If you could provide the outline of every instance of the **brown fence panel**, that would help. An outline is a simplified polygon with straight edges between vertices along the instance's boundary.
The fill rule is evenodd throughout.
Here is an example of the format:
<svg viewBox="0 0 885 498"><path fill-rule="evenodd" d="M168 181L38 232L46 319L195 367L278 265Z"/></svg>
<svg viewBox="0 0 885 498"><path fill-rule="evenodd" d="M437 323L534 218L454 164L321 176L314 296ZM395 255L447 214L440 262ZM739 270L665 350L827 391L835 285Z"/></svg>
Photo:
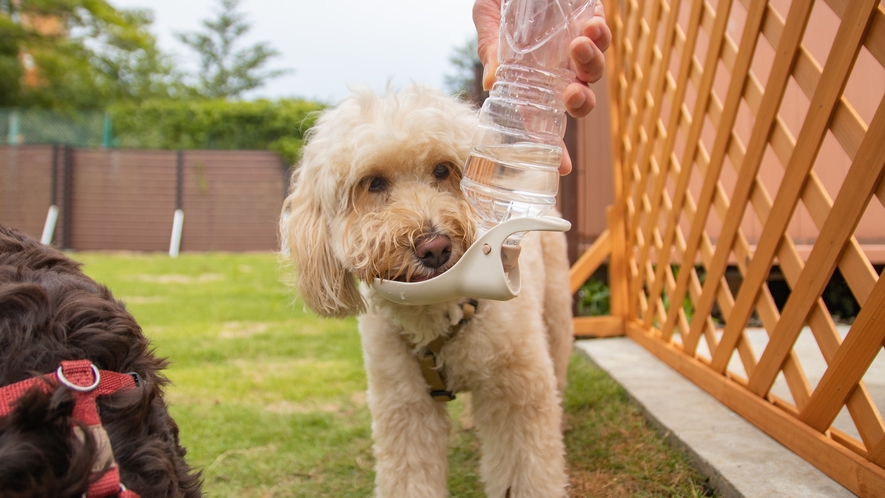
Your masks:
<svg viewBox="0 0 885 498"><path fill-rule="evenodd" d="M176 180L176 152L169 151L77 149L73 157L70 211L62 215L70 224L69 248L81 250L135 250L158 251L168 250L175 204Z"/></svg>
<svg viewBox="0 0 885 498"><path fill-rule="evenodd" d="M285 181L285 170L280 157L273 153L261 151L184 151L183 156L183 195L184 227L182 237L182 251L228 250L232 251L269 250L278 248L277 225L282 203Z"/></svg>
<svg viewBox="0 0 885 498"><path fill-rule="evenodd" d="M40 238L52 198L53 174L53 162L60 149L49 146L0 146L0 224L17 228L36 238Z"/></svg>
<svg viewBox="0 0 885 498"><path fill-rule="evenodd" d="M181 251L219 251L274 250L278 247L277 226L286 180L286 171L278 155L264 151L167 151L111 149L77 149L61 146L0 146L0 223L20 229L37 238L41 236L50 204L55 201L60 211L53 242L64 249L168 251L175 209L182 208L184 215Z"/></svg>

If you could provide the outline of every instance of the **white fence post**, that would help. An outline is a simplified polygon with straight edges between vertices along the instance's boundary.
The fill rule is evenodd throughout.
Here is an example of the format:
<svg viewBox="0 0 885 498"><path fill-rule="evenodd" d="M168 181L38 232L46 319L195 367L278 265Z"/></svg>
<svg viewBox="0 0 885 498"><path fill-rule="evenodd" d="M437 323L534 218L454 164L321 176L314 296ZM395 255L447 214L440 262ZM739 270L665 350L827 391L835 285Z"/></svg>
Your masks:
<svg viewBox="0 0 885 498"><path fill-rule="evenodd" d="M41 238L41 243L45 245L51 244L60 209L55 205L50 205L44 226Z"/></svg>
<svg viewBox="0 0 885 498"><path fill-rule="evenodd" d="M180 209L176 209L174 214L173 223L172 235L170 243L169 255L173 258L177 257L179 253L182 233L184 212Z"/></svg>

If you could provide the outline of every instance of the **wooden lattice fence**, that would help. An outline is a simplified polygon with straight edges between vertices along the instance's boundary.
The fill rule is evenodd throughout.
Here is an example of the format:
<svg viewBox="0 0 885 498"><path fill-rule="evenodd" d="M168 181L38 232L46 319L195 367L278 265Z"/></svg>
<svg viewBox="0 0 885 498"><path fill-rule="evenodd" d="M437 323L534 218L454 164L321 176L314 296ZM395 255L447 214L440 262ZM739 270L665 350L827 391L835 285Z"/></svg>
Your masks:
<svg viewBox="0 0 885 498"><path fill-rule="evenodd" d="M863 227L885 227L885 9L878 0L623 0L605 0L606 16L615 37L607 61L614 169L615 204L608 210L609 228L572 268L572 288L576 289L608 257L612 317L576 318L576 332L583 335L628 335L757 426L860 496L885 496L885 423L863 379L885 343L885 281L870 262L870 246L857 242ZM845 335L821 297L837 267L861 309ZM812 335L827 366L822 378L810 380L794 346L803 329ZM772 267L777 265L791 291L785 305L778 309L767 282ZM759 321L769 337L762 350L755 350L746 332L750 320ZM858 438L832 425L842 411L847 411ZM737 267L743 279L737 289L725 279L728 266ZM816 230L815 240L799 240L803 222ZM774 395L771 388L782 377L789 395Z"/></svg>

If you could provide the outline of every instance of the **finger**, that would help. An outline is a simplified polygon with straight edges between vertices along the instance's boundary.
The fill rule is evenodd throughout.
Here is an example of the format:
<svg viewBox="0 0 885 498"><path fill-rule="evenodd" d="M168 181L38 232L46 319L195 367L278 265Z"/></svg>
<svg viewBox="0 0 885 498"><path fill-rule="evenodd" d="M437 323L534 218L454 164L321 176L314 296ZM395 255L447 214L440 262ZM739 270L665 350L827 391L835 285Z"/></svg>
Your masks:
<svg viewBox="0 0 885 498"><path fill-rule="evenodd" d="M584 84L578 83L570 83L567 87L563 95L563 99L569 114L576 118L580 118L589 114L595 107L597 100L594 92Z"/></svg>
<svg viewBox="0 0 885 498"><path fill-rule="evenodd" d="M559 172L561 176L567 175L571 172L573 167L569 153L563 141L562 145L561 143L562 149L561 162L559 168Z"/></svg>
<svg viewBox="0 0 885 498"><path fill-rule="evenodd" d="M500 0L477 0L474 5L473 12L473 18L477 33L477 39L478 43L477 54L484 68L483 81L484 90L488 90L494 81L494 76L497 65L497 41L499 32L501 5Z"/></svg>
<svg viewBox="0 0 885 498"><path fill-rule="evenodd" d="M604 21L606 16L605 15L605 9L602 0L597 0L594 9L594 17L599 18L600 18Z"/></svg>
<svg viewBox="0 0 885 498"><path fill-rule="evenodd" d="M598 12L602 8L598 6L596 16L585 24L582 31L583 35L590 39L598 48L601 52L605 52L610 46L612 39L611 31L605 21L604 15L600 16Z"/></svg>
<svg viewBox="0 0 885 498"><path fill-rule="evenodd" d="M573 39L569 47L569 51L575 65L575 71L578 79L584 82L592 83L598 81L604 73L605 63L604 55L588 37L581 36Z"/></svg>
<svg viewBox="0 0 885 498"><path fill-rule="evenodd" d="M496 71L498 67L497 52L497 41L487 46L486 62L484 62L482 83L484 91L489 91L496 80Z"/></svg>

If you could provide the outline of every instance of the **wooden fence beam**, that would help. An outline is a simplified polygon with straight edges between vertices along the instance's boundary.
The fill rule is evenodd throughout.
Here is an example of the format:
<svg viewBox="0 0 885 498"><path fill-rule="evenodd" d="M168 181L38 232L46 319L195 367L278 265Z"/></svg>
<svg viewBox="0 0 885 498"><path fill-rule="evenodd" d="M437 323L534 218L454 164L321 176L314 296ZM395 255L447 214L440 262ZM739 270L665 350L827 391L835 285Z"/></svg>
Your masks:
<svg viewBox="0 0 885 498"><path fill-rule="evenodd" d="M629 291L628 282L627 253L624 234L624 219L623 206L610 206L607 212L608 216L609 228L611 232L611 254L609 270L610 304L611 315L626 318L629 313L628 295Z"/></svg>
<svg viewBox="0 0 885 498"><path fill-rule="evenodd" d="M806 407L799 415L800 420L823 433L832 423L845 403L865 374L885 343L885 278L880 278L868 299L857 316L850 330L811 397Z"/></svg>
<svg viewBox="0 0 885 498"><path fill-rule="evenodd" d="M575 317L573 321L574 323L574 333L576 337L586 338L590 337L595 338L603 338L620 336L624 336L624 318L616 316L595 316L591 317Z"/></svg>

